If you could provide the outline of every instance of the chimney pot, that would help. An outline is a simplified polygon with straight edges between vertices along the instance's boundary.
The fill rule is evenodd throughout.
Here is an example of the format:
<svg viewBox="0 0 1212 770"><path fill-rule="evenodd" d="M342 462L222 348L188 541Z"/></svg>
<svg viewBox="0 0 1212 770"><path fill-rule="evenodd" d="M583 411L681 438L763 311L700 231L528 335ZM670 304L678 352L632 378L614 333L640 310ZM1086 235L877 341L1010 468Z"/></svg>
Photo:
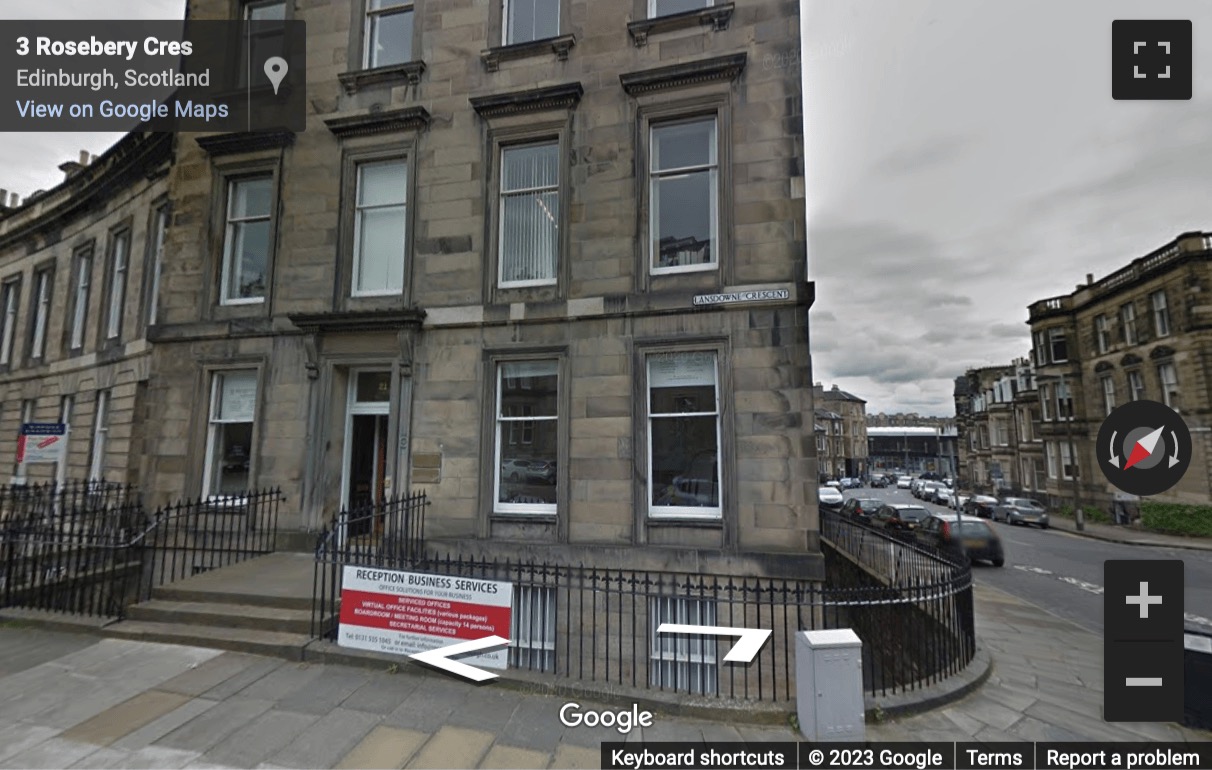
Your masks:
<svg viewBox="0 0 1212 770"><path fill-rule="evenodd" d="M1094 275L1091 273L1087 273L1086 279L1087 285L1092 285L1094 282Z"/></svg>
<svg viewBox="0 0 1212 770"><path fill-rule="evenodd" d="M12 208L15 208L19 206L20 200L19 195L15 192L11 193L9 206Z"/></svg>
<svg viewBox="0 0 1212 770"><path fill-rule="evenodd" d="M89 157L89 165L96 162L97 158L97 155L93 154L92 153Z"/></svg>
<svg viewBox="0 0 1212 770"><path fill-rule="evenodd" d="M81 166L86 166L90 164L90 153L86 150L81 150L79 154L79 161L78 161Z"/></svg>

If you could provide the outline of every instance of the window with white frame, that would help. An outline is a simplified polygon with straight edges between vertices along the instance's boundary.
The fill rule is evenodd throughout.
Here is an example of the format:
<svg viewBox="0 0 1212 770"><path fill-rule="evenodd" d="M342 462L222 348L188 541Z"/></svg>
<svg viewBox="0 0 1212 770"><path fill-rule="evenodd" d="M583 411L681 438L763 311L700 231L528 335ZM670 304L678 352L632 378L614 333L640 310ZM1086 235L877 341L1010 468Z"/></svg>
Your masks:
<svg viewBox="0 0 1212 770"><path fill-rule="evenodd" d="M53 270L46 269L36 272L34 285L35 289L31 337L30 358L40 360L44 358L46 346L47 330L50 318L50 310Z"/></svg>
<svg viewBox="0 0 1212 770"><path fill-rule="evenodd" d="M1023 486L1028 489L1033 489L1034 476L1032 463L1029 458L1021 457L1019 464L1019 471Z"/></svg>
<svg viewBox="0 0 1212 770"><path fill-rule="evenodd" d="M1100 314L1095 319L1095 332L1097 348L1099 354L1105 354L1111 349L1111 335L1109 322L1106 314Z"/></svg>
<svg viewBox="0 0 1212 770"><path fill-rule="evenodd" d="M365 23L363 68L371 69L409 62L413 59L412 47L414 24L414 6L412 0L366 0L366 19Z"/></svg>
<svg viewBox="0 0 1212 770"><path fill-rule="evenodd" d="M19 435L23 426L34 421L35 411L36 404L34 400L27 399L22 401L18 431ZM21 462L15 462L14 469L14 474L17 478L17 483L26 483L22 473L24 468Z"/></svg>
<svg viewBox="0 0 1212 770"><path fill-rule="evenodd" d="M498 252L499 256L498 279L501 287L517 287L552 284L556 283L559 246L559 143L552 142L505 147L501 151Z"/></svg>
<svg viewBox="0 0 1212 770"><path fill-rule="evenodd" d="M1074 417L1074 411L1071 387L1068 381L1063 380L1057 383L1055 390L1056 396L1056 415L1058 420L1072 420Z"/></svg>
<svg viewBox="0 0 1212 770"><path fill-rule="evenodd" d="M1034 332L1034 343L1035 365L1039 367L1048 363L1048 356L1047 333L1043 330Z"/></svg>
<svg viewBox="0 0 1212 770"><path fill-rule="evenodd" d="M0 320L1 327L0 332L0 366L8 365L12 363L19 306L20 292L20 279L11 279L3 283L2 290L3 316Z"/></svg>
<svg viewBox="0 0 1212 770"><path fill-rule="evenodd" d="M1136 315L1134 303L1129 302L1122 305L1119 312L1120 319L1121 339L1128 345L1135 345L1138 341L1138 335L1136 323Z"/></svg>
<svg viewBox="0 0 1212 770"><path fill-rule="evenodd" d="M1158 366L1158 377L1162 395L1162 399L1164 403L1174 409L1178 409L1179 403L1178 381L1176 369L1173 363L1167 362Z"/></svg>
<svg viewBox="0 0 1212 770"><path fill-rule="evenodd" d="M1042 421L1047 422L1051 421L1051 404L1052 392L1051 385L1047 384L1042 384L1039 388L1039 394L1040 400Z"/></svg>
<svg viewBox="0 0 1212 770"><path fill-rule="evenodd" d="M93 259L91 250L81 250L76 256L71 329L69 342L71 350L79 350L83 347L87 325L87 315L91 291L92 265Z"/></svg>
<svg viewBox="0 0 1212 770"><path fill-rule="evenodd" d="M397 295L402 293L404 284L407 225L407 194L408 164L404 159L359 163L357 168L354 231L353 296Z"/></svg>
<svg viewBox="0 0 1212 770"><path fill-rule="evenodd" d="M720 418L717 355L710 351L653 353L647 357L648 394L648 464L650 516L721 517L720 439Z"/></svg>
<svg viewBox="0 0 1212 770"><path fill-rule="evenodd" d="M1076 449L1074 445L1066 441L1060 443L1061 462L1063 478L1066 480L1070 480L1080 475L1080 470L1077 464L1076 453Z"/></svg>
<svg viewBox="0 0 1212 770"><path fill-rule="evenodd" d="M257 370L237 370L213 373L211 383L207 443L204 465L204 481L203 496L207 498L242 494L250 488L252 449L257 396Z"/></svg>
<svg viewBox="0 0 1212 770"><path fill-rule="evenodd" d="M503 45L509 45L525 43L557 37L560 29L560 0L503 0Z"/></svg>
<svg viewBox="0 0 1212 770"><path fill-rule="evenodd" d="M652 597L650 601L649 623L650 627L650 686L681 692L704 695L716 693L718 688L717 638L710 635L657 633L662 624L715 626L717 622L717 607L714 601L704 599L673 597Z"/></svg>
<svg viewBox="0 0 1212 770"><path fill-rule="evenodd" d="M1056 327L1049 330L1049 343L1050 359L1052 363L1062 363L1068 360L1066 332L1064 328L1060 327Z"/></svg>
<svg viewBox="0 0 1212 770"><path fill-rule="evenodd" d="M56 481L61 488L66 482L70 455L71 427L72 416L74 407L74 396L69 394L61 397L60 401L59 422L65 426L65 434L62 440L66 442L63 452L63 461L56 463Z"/></svg>
<svg viewBox="0 0 1212 770"><path fill-rule="evenodd" d="M99 390L96 394L93 422L93 430L90 454L89 481L103 480L106 469L105 459L109 429L109 418L111 394L109 390Z"/></svg>
<svg viewBox="0 0 1212 770"><path fill-rule="evenodd" d="M517 585L514 589L514 608L511 618L509 665L534 671L555 671L556 637L556 591L554 587Z"/></svg>
<svg viewBox="0 0 1212 770"><path fill-rule="evenodd" d="M1130 397L1133 402L1145 399L1145 387L1142 373L1138 370L1132 370L1127 373Z"/></svg>
<svg viewBox="0 0 1212 770"><path fill-rule="evenodd" d="M713 0L648 0L649 18L655 18L707 8L713 6Z"/></svg>
<svg viewBox="0 0 1212 770"><path fill-rule="evenodd" d="M558 443L558 361L554 360L500 362L497 367L496 414L495 513L552 514L556 512L558 481L557 467Z"/></svg>
<svg viewBox="0 0 1212 770"><path fill-rule="evenodd" d="M1109 415L1114 409L1116 405L1115 388L1114 379L1110 376L1104 376L1101 380L1104 404L1105 414Z"/></svg>
<svg viewBox="0 0 1212 770"><path fill-rule="evenodd" d="M651 273L658 274L710 269L717 265L719 236L719 172L717 119L712 117L653 124L650 129L650 186L649 190Z"/></svg>
<svg viewBox="0 0 1212 770"><path fill-rule="evenodd" d="M221 283L222 291L220 300L222 304L246 304L263 302L267 286L271 228L272 175L230 180L227 189L226 222Z"/></svg>
<svg viewBox="0 0 1212 770"><path fill-rule="evenodd" d="M158 317L158 301L166 237L169 223L169 208L167 204L156 209L154 217L152 237L151 268L151 280L149 288L147 319L148 325L156 325Z"/></svg>
<svg viewBox="0 0 1212 770"><path fill-rule="evenodd" d="M1045 442L1045 450L1047 465L1047 474L1050 479L1055 479L1059 478L1058 460L1058 455L1056 442Z"/></svg>
<svg viewBox="0 0 1212 770"><path fill-rule="evenodd" d="M1167 296L1165 290L1159 290L1150 295L1153 314L1154 330L1156 337L1164 337L1170 335L1170 318L1167 301Z"/></svg>
<svg viewBox="0 0 1212 770"><path fill-rule="evenodd" d="M108 304L106 319L106 340L115 339L121 335L130 247L130 230L124 230L114 234L111 249Z"/></svg>
<svg viewBox="0 0 1212 770"><path fill-rule="evenodd" d="M264 63L269 57L283 55L285 31L284 25L276 22L283 22L286 18L286 0L250 0L244 4L244 20L249 23L247 47L242 47L241 56L247 55L248 59L256 65L255 69L242 65L240 72L247 71L250 78L260 76L261 67L257 63Z"/></svg>
<svg viewBox="0 0 1212 770"><path fill-rule="evenodd" d="M1041 426L1040 425L1042 419L1040 407L1032 406L1030 410L1031 430L1029 434L1029 441L1038 442L1042 440Z"/></svg>

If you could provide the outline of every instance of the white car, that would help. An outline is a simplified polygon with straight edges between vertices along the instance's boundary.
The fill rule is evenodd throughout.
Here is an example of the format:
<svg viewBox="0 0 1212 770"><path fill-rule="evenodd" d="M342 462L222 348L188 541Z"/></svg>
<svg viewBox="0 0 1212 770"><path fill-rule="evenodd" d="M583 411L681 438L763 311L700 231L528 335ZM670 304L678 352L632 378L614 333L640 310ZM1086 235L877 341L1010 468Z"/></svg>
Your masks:
<svg viewBox="0 0 1212 770"><path fill-rule="evenodd" d="M906 476L899 477L896 485L898 489L910 489L912 482L912 480Z"/></svg>
<svg viewBox="0 0 1212 770"><path fill-rule="evenodd" d="M844 503L844 497L838 490L830 486L821 486L818 491L819 507L836 511L840 511Z"/></svg>
<svg viewBox="0 0 1212 770"><path fill-rule="evenodd" d="M933 499L937 504L950 507L952 501L952 491L944 487L939 487L935 490Z"/></svg>

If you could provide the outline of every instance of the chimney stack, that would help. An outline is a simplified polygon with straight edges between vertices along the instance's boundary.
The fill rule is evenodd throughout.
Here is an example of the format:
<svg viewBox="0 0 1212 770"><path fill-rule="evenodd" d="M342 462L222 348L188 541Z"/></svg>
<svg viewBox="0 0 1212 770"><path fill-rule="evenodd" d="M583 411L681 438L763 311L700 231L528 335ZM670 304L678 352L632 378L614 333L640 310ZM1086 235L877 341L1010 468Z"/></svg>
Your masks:
<svg viewBox="0 0 1212 770"><path fill-rule="evenodd" d="M1094 282L1094 275L1091 273L1087 273L1086 279L1087 285L1092 285Z"/></svg>
<svg viewBox="0 0 1212 770"><path fill-rule="evenodd" d="M9 204L9 208L18 208L20 201L19 196L16 192L12 192Z"/></svg>
<svg viewBox="0 0 1212 770"><path fill-rule="evenodd" d="M79 154L79 158L78 163L82 166L86 166L91 164L90 153L86 150L81 150Z"/></svg>

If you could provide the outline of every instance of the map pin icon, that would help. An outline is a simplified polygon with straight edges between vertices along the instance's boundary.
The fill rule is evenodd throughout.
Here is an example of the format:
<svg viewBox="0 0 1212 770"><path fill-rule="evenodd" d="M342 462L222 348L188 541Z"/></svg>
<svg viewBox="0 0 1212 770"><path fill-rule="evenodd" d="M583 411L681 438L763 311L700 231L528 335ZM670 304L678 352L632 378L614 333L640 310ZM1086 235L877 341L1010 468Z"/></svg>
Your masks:
<svg viewBox="0 0 1212 770"><path fill-rule="evenodd" d="M282 57L269 57L264 64L264 70L274 89L275 95L278 94L279 87L288 72L288 63Z"/></svg>

